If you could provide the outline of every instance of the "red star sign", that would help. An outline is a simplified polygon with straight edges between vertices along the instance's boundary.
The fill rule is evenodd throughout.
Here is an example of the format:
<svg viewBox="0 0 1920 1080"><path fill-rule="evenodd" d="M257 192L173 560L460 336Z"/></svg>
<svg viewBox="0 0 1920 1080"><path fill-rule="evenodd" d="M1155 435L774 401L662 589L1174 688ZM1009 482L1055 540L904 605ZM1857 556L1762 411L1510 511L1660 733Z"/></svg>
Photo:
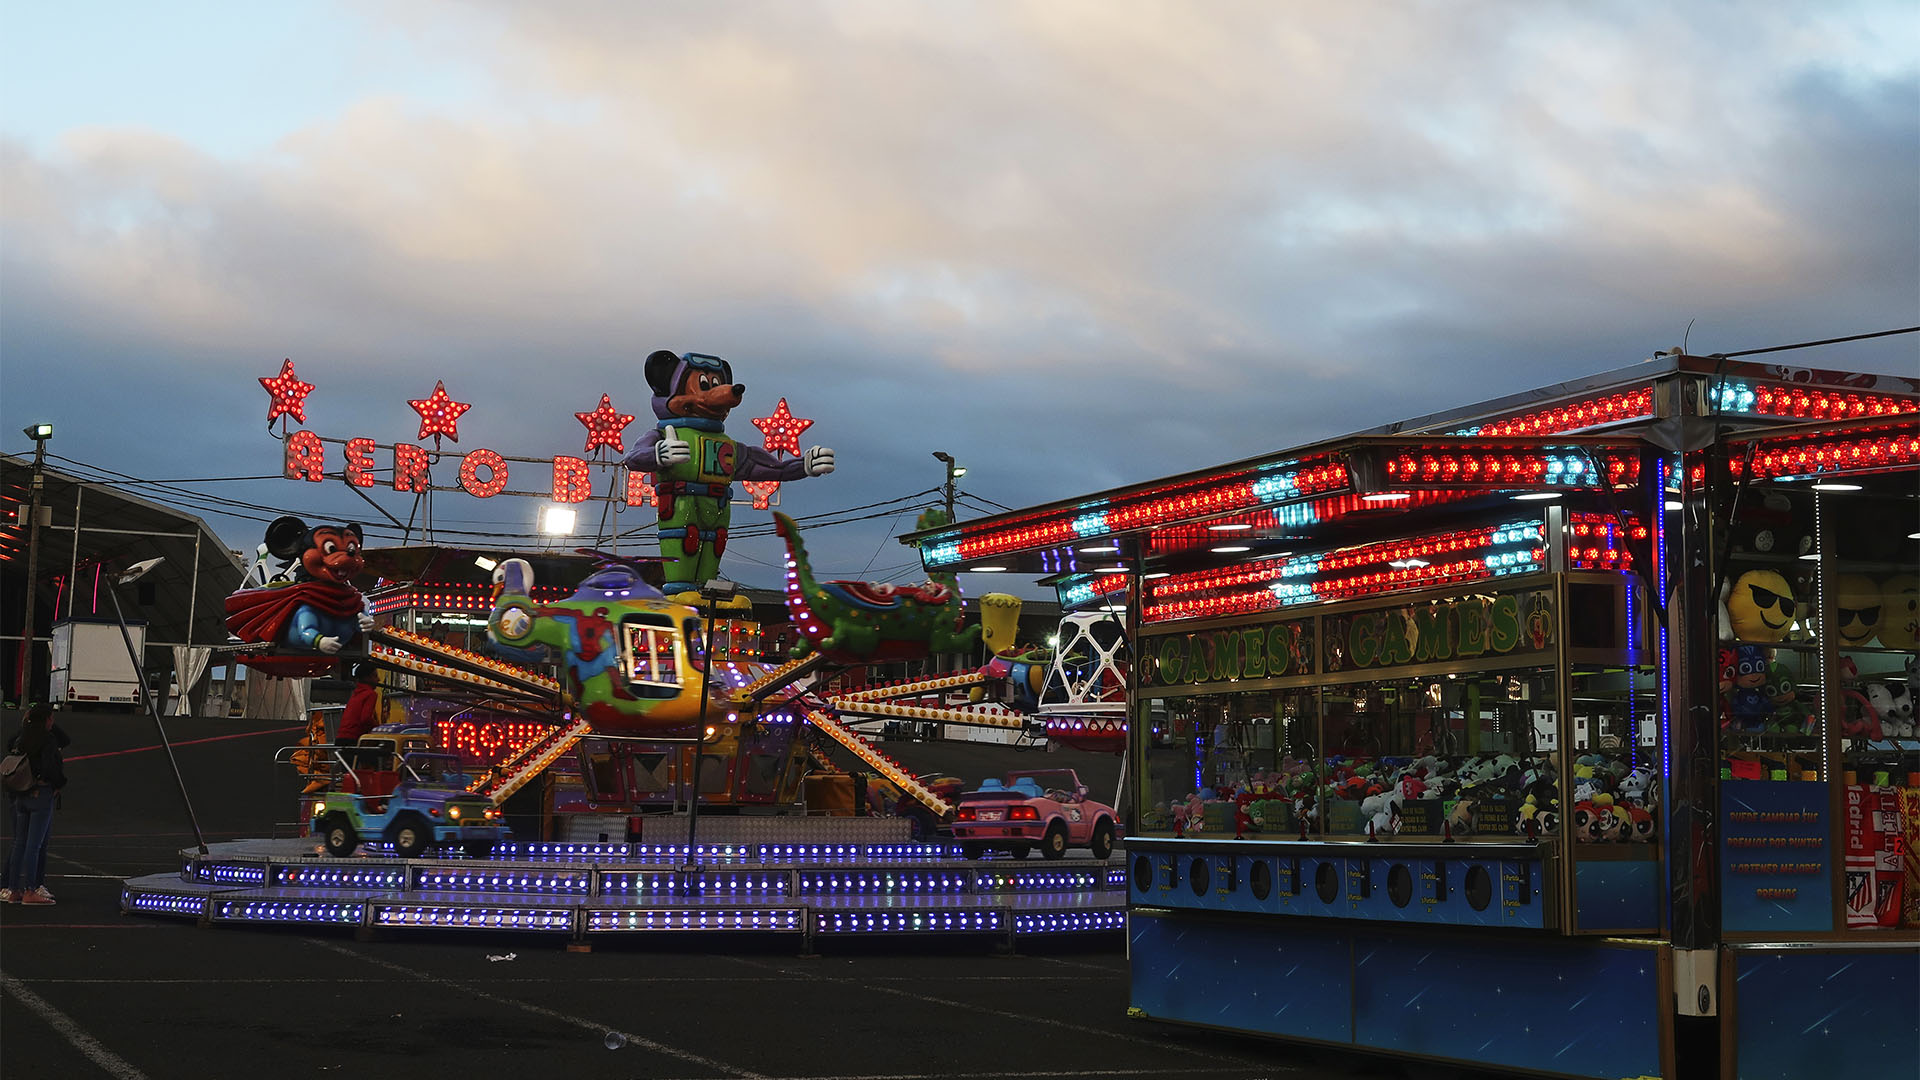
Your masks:
<svg viewBox="0 0 1920 1080"><path fill-rule="evenodd" d="M779 489L781 482L777 480L770 481L741 481L742 487L746 489L751 496L753 509L759 510L770 509L771 497Z"/></svg>
<svg viewBox="0 0 1920 1080"><path fill-rule="evenodd" d="M779 401L772 416L752 419L751 423L764 433L763 446L770 451L784 451L797 457L800 453L798 437L815 422L811 419L797 418L790 412L787 401L783 396Z"/></svg>
<svg viewBox="0 0 1920 1080"><path fill-rule="evenodd" d="M297 379L291 359L285 359L278 375L270 378L263 377L258 380L271 396L272 400L267 420L268 425L283 415L292 417L301 424L305 424L304 407L304 398L315 389L314 385Z"/></svg>
<svg viewBox="0 0 1920 1080"><path fill-rule="evenodd" d="M575 412L575 417L587 427L588 435L583 452L589 452L602 445L610 447L617 453L624 453L622 431L636 419L633 415L619 413L612 407L609 395L603 394L597 407L589 412Z"/></svg>
<svg viewBox="0 0 1920 1080"><path fill-rule="evenodd" d="M409 401L410 406L421 415L421 424L417 438L423 440L431 435L437 440L443 434L453 442L458 442L457 425L458 418L471 408L471 404L454 401L446 392L442 381L437 381L433 393L426 399Z"/></svg>

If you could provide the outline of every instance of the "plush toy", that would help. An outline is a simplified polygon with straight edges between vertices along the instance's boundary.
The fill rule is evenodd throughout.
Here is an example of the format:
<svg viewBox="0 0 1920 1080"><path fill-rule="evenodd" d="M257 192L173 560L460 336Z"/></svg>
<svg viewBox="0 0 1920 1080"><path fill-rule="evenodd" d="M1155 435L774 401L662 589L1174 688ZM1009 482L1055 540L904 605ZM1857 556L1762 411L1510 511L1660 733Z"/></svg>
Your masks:
<svg viewBox="0 0 1920 1080"><path fill-rule="evenodd" d="M1730 583L1724 595L1725 622L1721 637L1750 642L1779 642L1787 636L1799 606L1791 586L1785 577L1772 569L1755 569L1741 574Z"/></svg>
<svg viewBox="0 0 1920 1080"><path fill-rule="evenodd" d="M1863 646L1874 640L1880 629L1883 610L1883 599L1879 585L1871 578L1857 574L1841 574L1834 579L1835 625L1836 644L1842 647Z"/></svg>
<svg viewBox="0 0 1920 1080"><path fill-rule="evenodd" d="M1881 583L1881 607L1879 629L1880 642L1885 647L1897 649L1913 649L1920 634L1920 577L1913 574L1902 574L1889 577Z"/></svg>
<svg viewBox="0 0 1920 1080"><path fill-rule="evenodd" d="M1764 651L1759 646L1743 644L1735 647L1736 660L1732 692L1729 698L1729 708L1735 725L1746 730L1757 730L1765 727L1772 712L1772 702L1765 690L1772 664Z"/></svg>
<svg viewBox="0 0 1920 1080"><path fill-rule="evenodd" d="M1653 769L1647 766L1632 767L1619 783L1619 795L1622 799L1638 804L1644 804L1652 798L1657 777Z"/></svg>
<svg viewBox="0 0 1920 1080"><path fill-rule="evenodd" d="M1768 727L1771 731L1794 734L1804 733L1807 729L1806 709L1798 703L1797 688L1789 667L1785 663L1775 662L1770 666L1768 680L1763 689L1772 706L1771 717Z"/></svg>
<svg viewBox="0 0 1920 1080"><path fill-rule="evenodd" d="M1571 821L1573 830L1573 838L1579 842L1591 842L1594 838L1594 822L1600 815L1595 803L1590 800L1582 800L1574 804Z"/></svg>
<svg viewBox="0 0 1920 1080"><path fill-rule="evenodd" d="M1908 687L1890 683L1874 683L1866 686L1865 693L1868 701L1877 715L1885 736L1889 738L1911 738L1915 733L1913 699Z"/></svg>
<svg viewBox="0 0 1920 1080"><path fill-rule="evenodd" d="M1618 839L1621 822L1616 812L1617 807L1612 796L1604 793L1594 797L1590 804L1592 815L1589 821L1587 839L1593 842L1612 842Z"/></svg>
<svg viewBox="0 0 1920 1080"><path fill-rule="evenodd" d="M1736 551L1797 557L1813 550L1813 532L1804 512L1785 492L1774 490L1765 493L1757 503L1744 505L1738 518L1733 524L1732 548Z"/></svg>
<svg viewBox="0 0 1920 1080"><path fill-rule="evenodd" d="M1455 801L1446 819L1446 826L1451 836L1464 836L1474 833L1476 799L1470 796L1463 795Z"/></svg>
<svg viewBox="0 0 1920 1080"><path fill-rule="evenodd" d="M364 535L359 524L308 526L297 517L283 516L268 525L265 547L287 563L266 587L240 590L226 598L227 629L243 641L272 643L331 656L339 653L375 625L362 595L350 580L365 568L361 550Z"/></svg>
<svg viewBox="0 0 1920 1080"><path fill-rule="evenodd" d="M1638 806L1628 806L1625 811L1629 816L1628 830L1623 839L1638 843L1649 843L1654 839L1655 823L1653 816L1649 811Z"/></svg>
<svg viewBox="0 0 1920 1080"><path fill-rule="evenodd" d="M725 421L744 396L744 384L734 383L730 363L718 357L690 352L680 356L665 350L652 353L644 363L644 375L653 392L652 404L659 423L650 438L644 437L624 460L629 469L654 473L659 518L658 536L665 563L666 593L675 601L698 603L698 586L717 576L728 533L732 481L787 481L832 473L835 463L833 450L811 446L796 458L779 458L769 451L732 440L724 431ZM745 595L732 600L746 607Z"/></svg>
<svg viewBox="0 0 1920 1080"><path fill-rule="evenodd" d="M1850 657L1842 656L1836 662L1836 672L1842 709L1840 724L1842 736L1879 740L1885 737L1877 712L1869 698L1857 688L1858 676L1857 666Z"/></svg>

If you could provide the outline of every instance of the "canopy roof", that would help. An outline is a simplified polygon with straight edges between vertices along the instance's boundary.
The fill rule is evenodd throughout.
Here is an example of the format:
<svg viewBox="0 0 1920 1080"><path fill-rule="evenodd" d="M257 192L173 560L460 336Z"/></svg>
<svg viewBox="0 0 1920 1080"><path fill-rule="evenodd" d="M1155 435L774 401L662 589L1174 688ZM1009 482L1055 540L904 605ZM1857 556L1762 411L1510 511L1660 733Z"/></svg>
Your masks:
<svg viewBox="0 0 1920 1080"><path fill-rule="evenodd" d="M200 518L116 489L45 468L42 503L51 520L37 531L41 547L35 578L35 635L46 636L55 620L114 617L114 607L107 593L110 573L156 556L163 561L135 584L122 589L119 599L128 620L147 622L149 645L216 645L227 641L223 599L241 585L242 561ZM5 634L18 635L22 622L28 557L27 520L33 470L32 460L0 453L0 617Z"/></svg>

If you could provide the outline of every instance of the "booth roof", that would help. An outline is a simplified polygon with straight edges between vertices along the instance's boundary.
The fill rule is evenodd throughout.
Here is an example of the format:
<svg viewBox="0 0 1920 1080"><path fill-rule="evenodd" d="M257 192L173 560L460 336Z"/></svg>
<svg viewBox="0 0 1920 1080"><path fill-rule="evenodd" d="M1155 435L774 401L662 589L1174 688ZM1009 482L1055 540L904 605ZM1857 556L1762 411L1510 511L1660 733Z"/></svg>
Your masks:
<svg viewBox="0 0 1920 1080"><path fill-rule="evenodd" d="M56 618L113 619L114 608L105 593L105 573L157 556L165 560L133 586L122 590L119 600L129 621L146 621L149 645L216 645L226 641L224 599L240 586L244 572L239 557L199 518L111 487L45 468L42 504L50 509L52 527L41 527L35 598L36 634L46 635ZM18 633L27 562L26 508L31 494L32 460L0 453L0 497L6 500L11 521L0 532L0 595L8 596L6 632ZM76 566L81 588L62 591L61 582ZM97 606L92 582L95 567L103 567ZM81 527L75 532L76 503Z"/></svg>

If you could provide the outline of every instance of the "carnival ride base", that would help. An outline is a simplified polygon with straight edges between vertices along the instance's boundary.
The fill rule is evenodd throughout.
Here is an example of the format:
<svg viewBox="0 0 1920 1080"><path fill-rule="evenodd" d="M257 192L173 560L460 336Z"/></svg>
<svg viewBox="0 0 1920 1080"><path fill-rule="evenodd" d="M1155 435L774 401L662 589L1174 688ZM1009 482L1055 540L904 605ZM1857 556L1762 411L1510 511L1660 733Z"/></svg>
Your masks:
<svg viewBox="0 0 1920 1080"><path fill-rule="evenodd" d="M453 851L405 860L373 848L347 858L328 857L312 837L234 841L181 851L181 871L125 880L120 904L125 914L193 919L204 925L329 925L362 932L467 930L543 934L577 945L612 936L792 935L803 953L825 939L967 937L1010 946L1023 939L1108 933L1119 944L1126 922L1125 861L1119 850L1108 860L963 859L953 843L732 840L698 843L690 859L685 844L551 843L500 845L493 857L476 859Z"/></svg>

